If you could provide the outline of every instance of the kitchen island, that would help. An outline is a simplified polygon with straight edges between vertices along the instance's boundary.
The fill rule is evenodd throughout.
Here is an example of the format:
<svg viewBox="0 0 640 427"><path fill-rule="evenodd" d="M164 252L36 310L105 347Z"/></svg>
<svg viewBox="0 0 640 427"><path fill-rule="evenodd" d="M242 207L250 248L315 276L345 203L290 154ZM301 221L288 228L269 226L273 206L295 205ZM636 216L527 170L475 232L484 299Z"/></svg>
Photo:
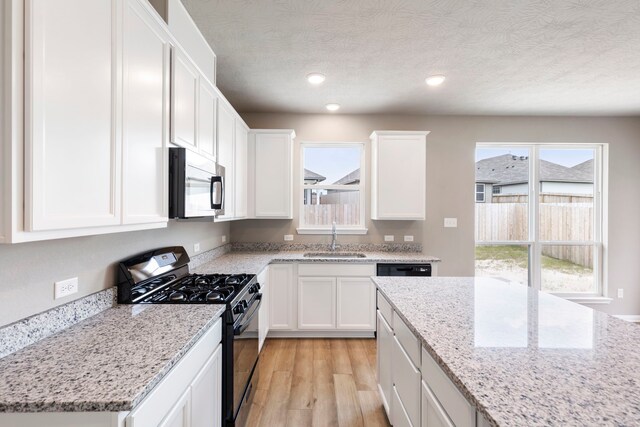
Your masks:
<svg viewBox="0 0 640 427"><path fill-rule="evenodd" d="M548 426L640 425L640 327L583 306L523 286L494 279L470 278L408 278L374 277L378 291L378 340L383 339L382 352L390 329L392 343L399 342L400 354L408 356L410 367L418 374L418 387L412 378L393 378L396 373L402 373L401 358L395 357L391 378L385 366L378 366L379 381L384 400L385 387L392 387L385 406L392 420L410 419L413 425L420 425L420 418L437 414L441 425ZM416 411L411 393L405 393L405 401L396 387L423 394ZM416 358L411 338L405 338L408 331L422 349Z"/></svg>

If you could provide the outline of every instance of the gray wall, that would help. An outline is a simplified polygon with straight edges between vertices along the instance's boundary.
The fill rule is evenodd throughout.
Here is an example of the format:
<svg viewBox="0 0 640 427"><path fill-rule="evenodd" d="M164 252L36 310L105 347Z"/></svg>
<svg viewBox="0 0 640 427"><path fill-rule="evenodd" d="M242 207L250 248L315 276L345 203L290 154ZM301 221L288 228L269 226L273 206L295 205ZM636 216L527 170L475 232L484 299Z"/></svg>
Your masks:
<svg viewBox="0 0 640 427"><path fill-rule="evenodd" d="M121 233L9 245L0 245L0 326L8 324L20 319L115 285L117 261L150 249L163 246L182 245L186 248L189 254L193 255L193 243L200 242L202 252L221 245L221 236L226 235L229 239L229 223L215 223L195 221L183 222L170 221L168 228L162 229ZM54 301L54 282L72 277L79 277L79 293Z"/></svg>
<svg viewBox="0 0 640 427"><path fill-rule="evenodd" d="M608 279L609 295L615 299L610 305L599 305L593 307L614 314L640 314L640 232L640 199L637 188L640 176L640 118L633 118L445 116L334 115L262 114L242 114L251 128L294 128L297 135L296 141L368 141L372 130L429 130L427 149L427 220L423 222L368 221L369 233L365 236L340 237L342 241L365 242L382 242L384 234L396 234L396 242L403 234L415 234L417 242L422 242L426 253L441 257L443 261L439 271L441 275L471 276L474 272L474 160L476 142L573 142L610 144L609 204L609 275ZM296 242L328 242L328 236L301 236L296 234L297 219L291 220L242 221L231 224L232 241L259 241L282 242L284 234L293 234ZM458 228L443 228L443 217L458 217ZM294 182L299 182L299 147L296 143ZM297 190L294 195L294 214L297 218L299 195ZM625 299L617 299L616 293L617 288L625 288Z"/></svg>

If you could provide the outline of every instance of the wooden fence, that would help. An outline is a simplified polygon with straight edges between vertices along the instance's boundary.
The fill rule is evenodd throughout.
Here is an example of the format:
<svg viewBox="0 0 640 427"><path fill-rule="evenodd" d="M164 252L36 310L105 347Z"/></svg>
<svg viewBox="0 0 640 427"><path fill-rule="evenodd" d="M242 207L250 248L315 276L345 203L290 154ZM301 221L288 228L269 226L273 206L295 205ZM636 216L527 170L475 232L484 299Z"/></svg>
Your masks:
<svg viewBox="0 0 640 427"><path fill-rule="evenodd" d="M539 228L541 240L560 241L570 241L574 240L589 241L593 239L593 198L584 196L543 194L539 210ZM528 209L526 196L510 195L500 196L501 202L497 203L495 195L492 203L476 203L476 241L481 242L520 240L528 240ZM543 246L542 253L554 258L568 261L586 267L593 268L593 251L591 246L556 246Z"/></svg>
<svg viewBox="0 0 640 427"><path fill-rule="evenodd" d="M347 225L358 225L360 221L360 193L357 191L343 191L341 192L336 192L320 195L320 204L310 204L304 206L304 216L306 225L325 225L330 224L335 220L338 224Z"/></svg>

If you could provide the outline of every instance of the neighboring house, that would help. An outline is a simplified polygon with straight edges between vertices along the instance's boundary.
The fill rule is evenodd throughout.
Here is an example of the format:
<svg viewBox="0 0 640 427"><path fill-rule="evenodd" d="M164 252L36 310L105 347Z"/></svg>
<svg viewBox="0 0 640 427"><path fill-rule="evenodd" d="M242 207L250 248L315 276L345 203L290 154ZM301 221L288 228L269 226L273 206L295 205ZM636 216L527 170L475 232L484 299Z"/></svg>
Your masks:
<svg viewBox="0 0 640 427"><path fill-rule="evenodd" d="M313 185L326 180L326 177L305 168L304 171L304 185ZM312 188L305 188L304 193L304 205L315 204L319 203L319 199L317 198L317 194L314 194Z"/></svg>
<svg viewBox="0 0 640 427"><path fill-rule="evenodd" d="M333 185L355 185L360 183L360 168L359 168L341 178L340 179L333 183Z"/></svg>
<svg viewBox="0 0 640 427"><path fill-rule="evenodd" d="M529 170L529 160L527 156L517 156L508 154L476 161L476 170L475 199L477 203L491 202L494 195L509 195L528 194ZM593 160L589 160L570 168L544 160L540 160L540 173L541 193L565 194L578 195L583 194L588 195L593 194Z"/></svg>

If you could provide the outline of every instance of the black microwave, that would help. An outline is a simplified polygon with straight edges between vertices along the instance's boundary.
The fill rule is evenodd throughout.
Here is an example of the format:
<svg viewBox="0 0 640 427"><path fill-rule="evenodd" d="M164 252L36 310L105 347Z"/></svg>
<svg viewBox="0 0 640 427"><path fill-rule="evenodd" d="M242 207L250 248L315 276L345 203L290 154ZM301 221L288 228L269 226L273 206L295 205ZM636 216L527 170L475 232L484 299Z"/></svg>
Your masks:
<svg viewBox="0 0 640 427"><path fill-rule="evenodd" d="M214 217L224 214L225 168L199 154L183 148L169 148L169 218L187 218Z"/></svg>

